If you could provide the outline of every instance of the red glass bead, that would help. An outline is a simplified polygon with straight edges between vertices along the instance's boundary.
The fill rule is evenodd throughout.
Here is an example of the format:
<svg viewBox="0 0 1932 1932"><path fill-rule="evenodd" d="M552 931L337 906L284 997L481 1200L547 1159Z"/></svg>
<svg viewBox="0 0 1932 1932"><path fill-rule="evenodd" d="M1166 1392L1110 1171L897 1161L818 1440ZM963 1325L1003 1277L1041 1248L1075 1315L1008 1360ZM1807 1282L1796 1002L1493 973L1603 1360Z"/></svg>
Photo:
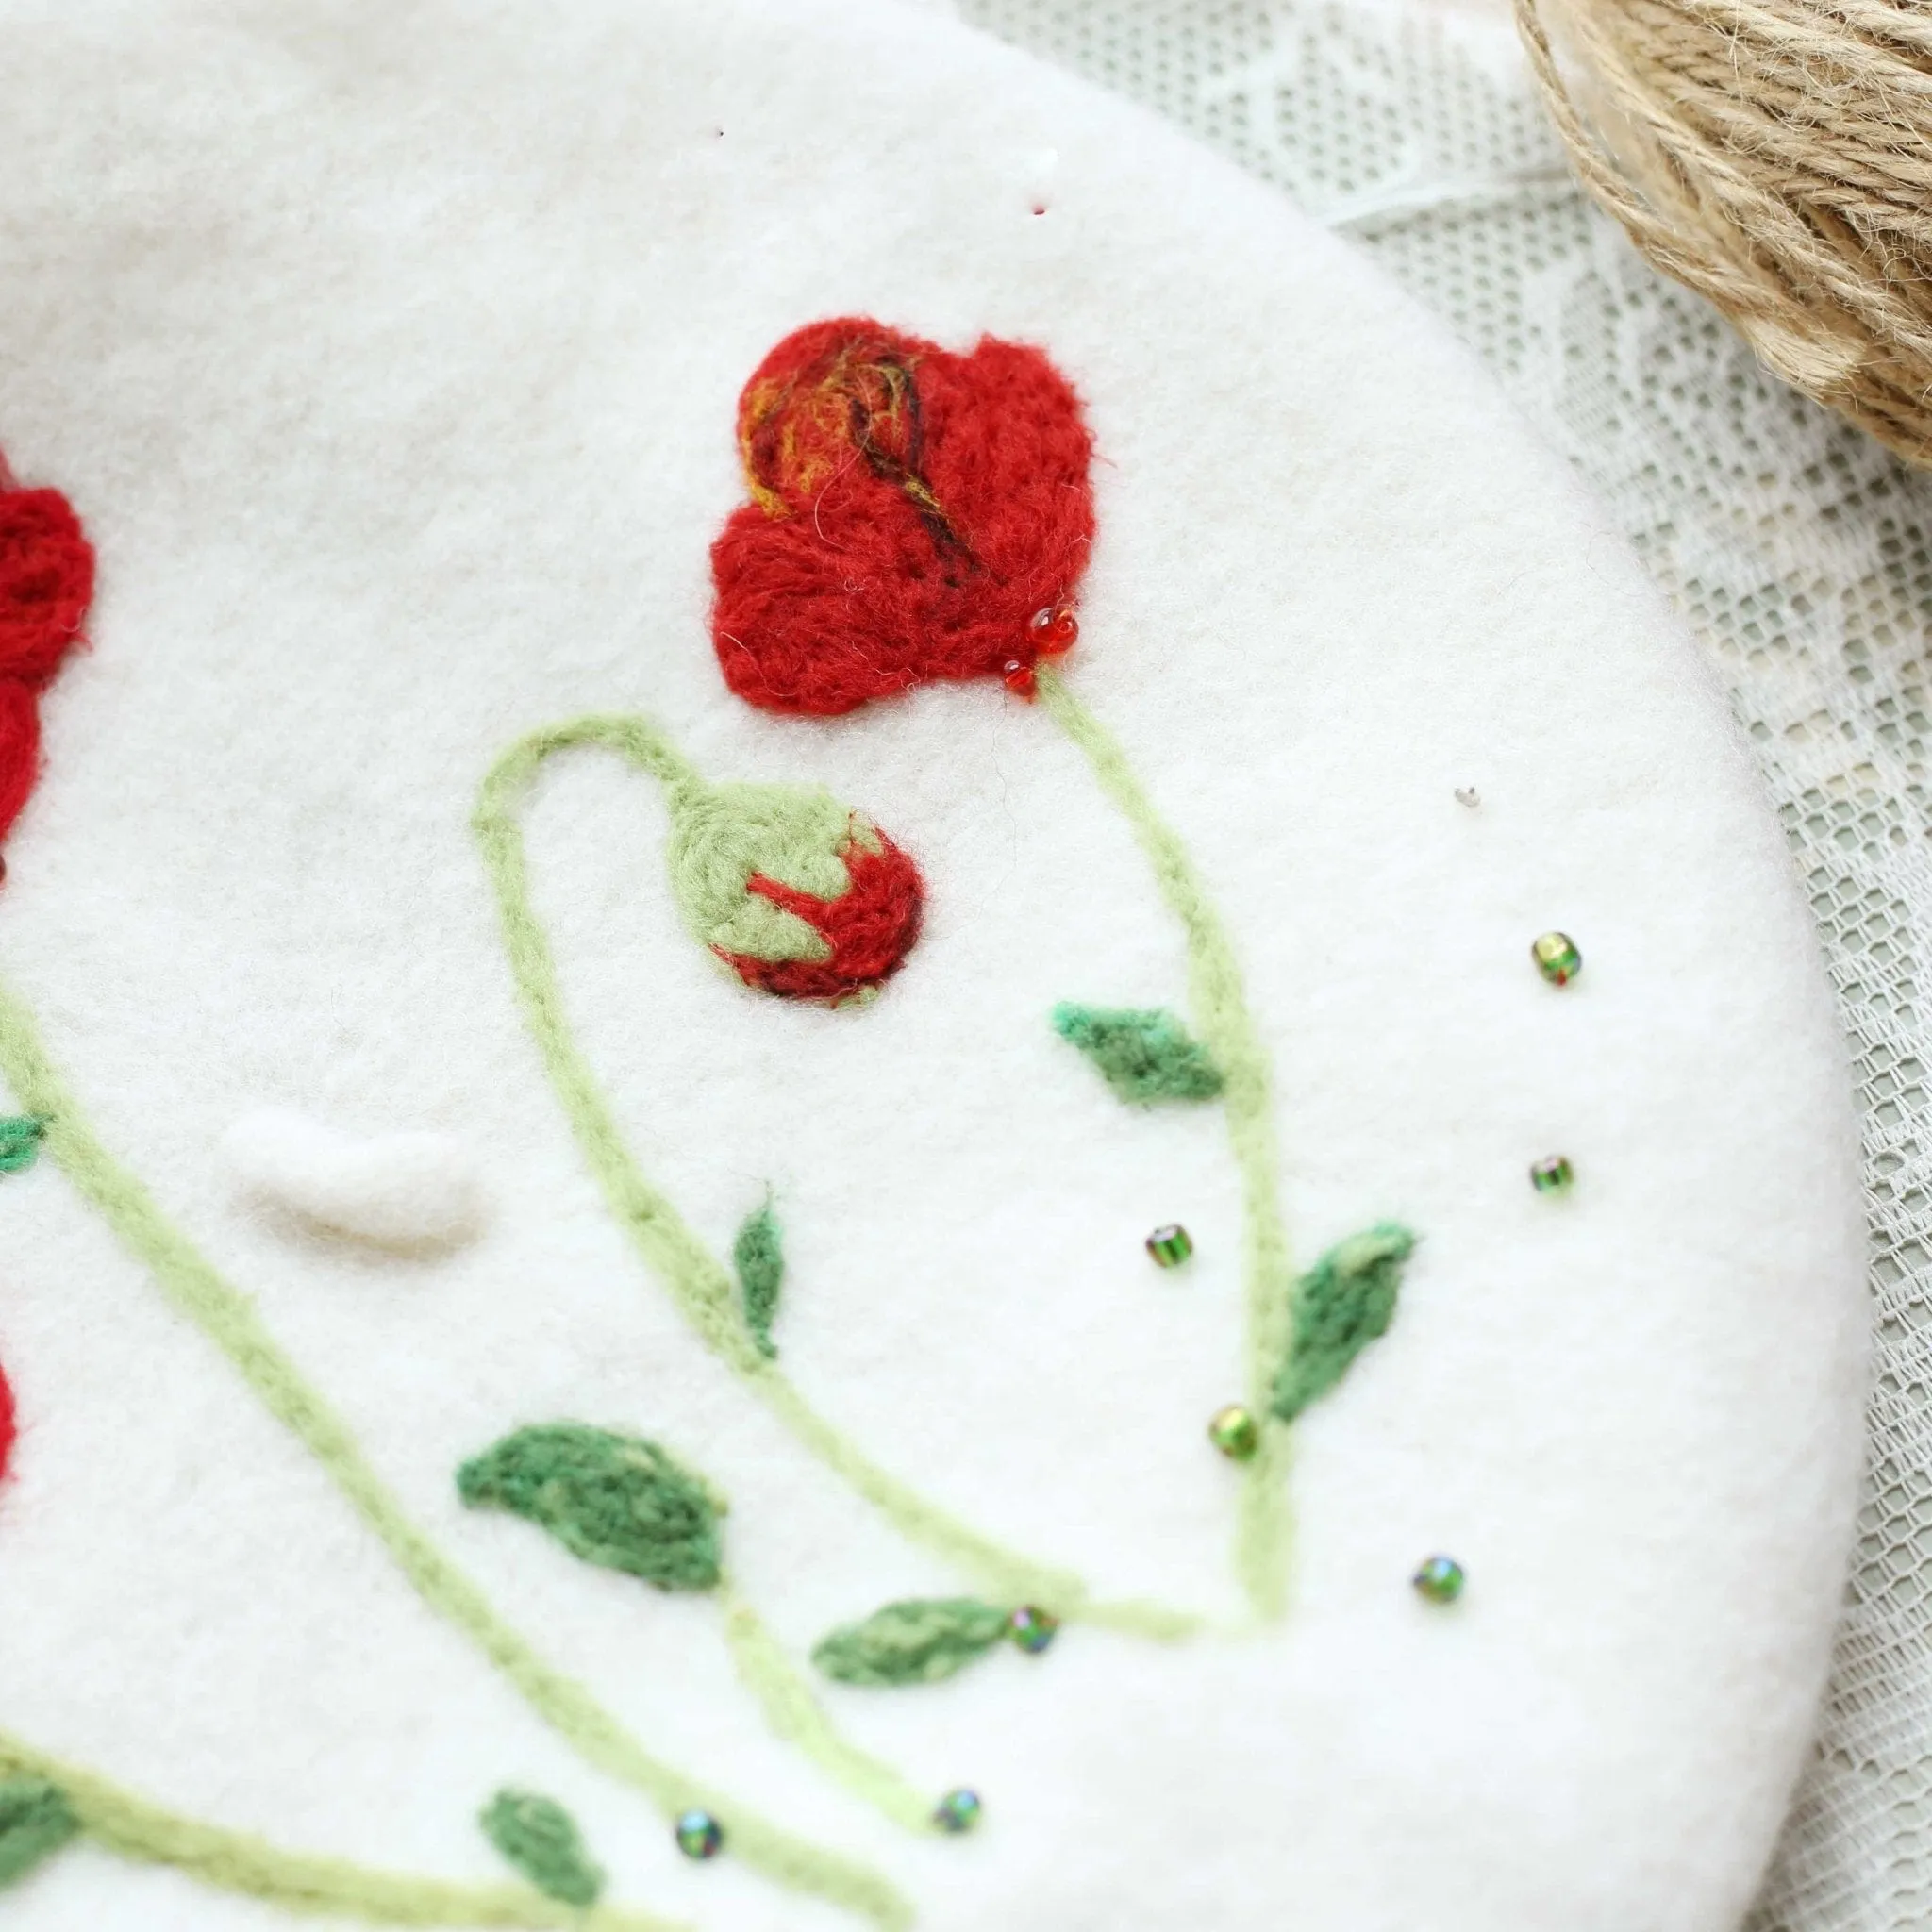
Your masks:
<svg viewBox="0 0 1932 1932"><path fill-rule="evenodd" d="M1077 640L1079 632L1078 621L1070 606L1062 606L1041 608L1031 620L1029 627L1035 644L1042 651L1058 655L1069 650Z"/></svg>
<svg viewBox="0 0 1932 1932"><path fill-rule="evenodd" d="M1008 662L1003 668L1003 681L1008 689L1020 696L1030 699L1036 693L1037 682L1034 666L1016 659Z"/></svg>

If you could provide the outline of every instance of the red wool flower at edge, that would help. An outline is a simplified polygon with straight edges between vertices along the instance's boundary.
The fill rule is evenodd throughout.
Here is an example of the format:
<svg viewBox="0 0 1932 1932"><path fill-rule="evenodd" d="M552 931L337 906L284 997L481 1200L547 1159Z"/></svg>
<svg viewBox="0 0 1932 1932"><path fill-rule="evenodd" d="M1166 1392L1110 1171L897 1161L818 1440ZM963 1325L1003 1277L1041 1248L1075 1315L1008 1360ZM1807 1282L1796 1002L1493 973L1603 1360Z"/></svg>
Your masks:
<svg viewBox="0 0 1932 1932"><path fill-rule="evenodd" d="M93 588L94 555L69 503L58 491L21 489L0 457L0 840L9 830L31 793L40 770L39 692L55 677L67 653L79 643ZM0 1476L7 1474L16 1432L13 1394L4 1374L0 1372ZM19 1119L3 1124L15 1131L0 1153L0 1173L26 1164L19 1141L32 1142L41 1129L33 1123Z"/></svg>
<svg viewBox="0 0 1932 1932"><path fill-rule="evenodd" d="M20 489L0 458L0 838L4 838L29 797L40 769L39 694L57 674L67 653L79 644L94 585L94 554L66 497L52 489Z"/></svg>
<svg viewBox="0 0 1932 1932"><path fill-rule="evenodd" d="M1089 469L1092 444L1074 391L1039 349L987 338L963 357L866 318L840 318L795 330L770 353L741 392L737 427L751 501L735 511L712 547L715 647L727 685L749 703L770 710L830 716L931 680L996 676L1029 697L1039 658L1069 649L1078 633L1072 605L1095 529Z"/></svg>

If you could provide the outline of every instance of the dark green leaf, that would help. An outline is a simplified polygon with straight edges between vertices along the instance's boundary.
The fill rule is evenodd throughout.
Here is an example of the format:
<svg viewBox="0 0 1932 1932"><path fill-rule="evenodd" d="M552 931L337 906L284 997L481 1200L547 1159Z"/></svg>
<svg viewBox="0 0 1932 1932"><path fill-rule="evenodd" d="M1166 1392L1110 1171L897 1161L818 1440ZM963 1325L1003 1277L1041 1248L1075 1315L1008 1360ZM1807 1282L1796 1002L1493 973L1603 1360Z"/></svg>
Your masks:
<svg viewBox="0 0 1932 1932"><path fill-rule="evenodd" d="M577 1907L594 1906L604 1886L605 1873L590 1858L575 1821L558 1804L540 1794L503 1789L480 1815L480 1825L503 1856L542 1893Z"/></svg>
<svg viewBox="0 0 1932 1932"><path fill-rule="evenodd" d="M1336 1385L1358 1353L1387 1331L1395 1307L1403 1265L1415 1247L1415 1236L1398 1224L1384 1223L1338 1245L1299 1281L1295 1297L1292 1339L1290 1353L1275 1380L1271 1406L1275 1417L1291 1422L1312 1402Z"/></svg>
<svg viewBox="0 0 1932 1932"><path fill-rule="evenodd" d="M909 1600L889 1604L865 1620L834 1630L814 1648L813 1660L824 1674L843 1683L871 1687L891 1687L936 1682L950 1676L1000 1642L1008 1631L1009 1611L973 1600Z"/></svg>
<svg viewBox="0 0 1932 1932"><path fill-rule="evenodd" d="M44 1132L44 1122L31 1115L0 1119L0 1174L11 1174L29 1168L37 1158Z"/></svg>
<svg viewBox="0 0 1932 1932"><path fill-rule="evenodd" d="M459 1469L457 1487L466 1505L504 1508L541 1525L583 1560L641 1576L666 1590L705 1591L719 1582L718 1507L705 1486L653 1442L582 1424L559 1424L523 1428Z"/></svg>
<svg viewBox="0 0 1932 1932"><path fill-rule="evenodd" d="M1088 1056L1122 1100L1144 1105L1163 1101L1200 1101L1213 1098L1222 1091L1224 1075L1204 1048L1191 1039L1179 1018L1165 1009L1103 1009L1063 1002L1053 1010L1055 1030Z"/></svg>
<svg viewBox="0 0 1932 1932"><path fill-rule="evenodd" d="M81 1829L80 1822L61 1789L37 1775L20 1774L0 1781L0 1888L10 1886L72 1840Z"/></svg>
<svg viewBox="0 0 1932 1932"><path fill-rule="evenodd" d="M736 1239L734 1253L746 1324L761 1355L775 1359L777 1350L771 1332L777 1312L784 1275L784 1262L779 1224L768 1202L745 1221Z"/></svg>

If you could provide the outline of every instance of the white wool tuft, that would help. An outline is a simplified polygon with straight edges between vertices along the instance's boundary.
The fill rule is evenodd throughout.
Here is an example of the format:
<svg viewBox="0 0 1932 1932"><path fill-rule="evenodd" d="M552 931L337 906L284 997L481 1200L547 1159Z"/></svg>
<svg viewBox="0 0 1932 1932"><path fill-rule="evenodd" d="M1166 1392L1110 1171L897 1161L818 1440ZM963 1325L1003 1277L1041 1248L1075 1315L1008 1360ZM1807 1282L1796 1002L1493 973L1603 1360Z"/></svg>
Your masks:
<svg viewBox="0 0 1932 1932"><path fill-rule="evenodd" d="M236 1178L248 1194L340 1235L394 1249L448 1249L475 1239L489 1217L486 1192L474 1153L451 1136L430 1131L406 1131L368 1138L352 1136L292 1109L262 1107L240 1116L223 1137L222 1147Z"/></svg>

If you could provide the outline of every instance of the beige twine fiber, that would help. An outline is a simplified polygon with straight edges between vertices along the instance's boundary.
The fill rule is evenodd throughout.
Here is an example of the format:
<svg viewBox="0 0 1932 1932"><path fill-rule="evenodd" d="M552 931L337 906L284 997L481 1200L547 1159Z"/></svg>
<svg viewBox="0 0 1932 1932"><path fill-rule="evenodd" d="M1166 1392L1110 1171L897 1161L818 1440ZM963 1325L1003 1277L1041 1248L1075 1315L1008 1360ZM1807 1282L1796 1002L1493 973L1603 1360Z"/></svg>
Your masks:
<svg viewBox="0 0 1932 1932"><path fill-rule="evenodd" d="M1515 0L1518 20L1542 91L1587 185L1657 267L1713 301L1779 376L1844 414L1912 462L1932 467L1932 0Z"/></svg>

